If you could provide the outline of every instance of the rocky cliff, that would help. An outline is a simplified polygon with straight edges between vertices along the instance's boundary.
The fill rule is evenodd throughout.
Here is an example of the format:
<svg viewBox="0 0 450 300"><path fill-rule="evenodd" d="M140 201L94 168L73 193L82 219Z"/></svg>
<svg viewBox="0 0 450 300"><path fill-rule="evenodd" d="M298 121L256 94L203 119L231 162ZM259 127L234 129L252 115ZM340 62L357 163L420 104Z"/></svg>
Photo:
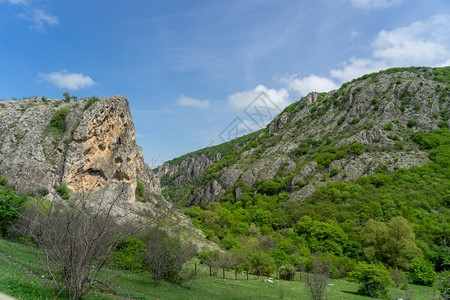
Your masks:
<svg viewBox="0 0 450 300"><path fill-rule="evenodd" d="M121 96L114 96L100 99L94 99L68 102L56 99L35 98L13 101L0 101L0 171L20 192L45 190L49 192L48 198L57 197L55 189L64 182L73 193L91 192L100 192L112 196L120 187L124 200L135 202L135 192L138 181L151 193L160 194L159 180L144 162L141 148L136 144L134 128L127 99Z"/></svg>
<svg viewBox="0 0 450 300"><path fill-rule="evenodd" d="M429 162L428 153L423 151L411 139L413 132L426 131L449 126L450 95L449 67L443 68L410 68L392 69L367 75L345 84L338 90L320 94L312 93L288 107L269 124L264 132L246 146L210 166L208 170L199 179L189 195L189 203L198 205L217 200L226 195L238 201L243 185L257 192L271 186L276 190L287 192L290 200L302 200L312 194L317 186L332 181L348 181L380 171L392 171L399 168L407 168Z"/></svg>
<svg viewBox="0 0 450 300"><path fill-rule="evenodd" d="M215 245L205 240L203 233L199 230L194 228L192 223L181 211L171 209L172 205L162 196L159 179L144 161L141 147L136 144L135 131L127 99L121 95L99 99L94 97L77 101L69 101L36 97L22 100L0 101L0 175L7 178L9 184L22 193L33 193L51 201L64 196L77 197L88 197L90 205L99 205L114 200L119 200L112 213L118 217L129 216L140 219L153 219L171 211L170 217L163 220L163 224L170 232L180 234L181 239L195 243L199 248L214 249ZM70 195L61 194L61 186L67 186Z"/></svg>

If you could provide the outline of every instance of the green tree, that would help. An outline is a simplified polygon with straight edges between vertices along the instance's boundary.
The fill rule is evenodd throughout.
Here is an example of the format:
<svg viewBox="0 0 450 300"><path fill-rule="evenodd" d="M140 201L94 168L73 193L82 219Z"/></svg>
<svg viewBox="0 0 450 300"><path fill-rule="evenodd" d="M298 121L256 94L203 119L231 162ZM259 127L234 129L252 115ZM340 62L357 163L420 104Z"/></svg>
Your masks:
<svg viewBox="0 0 450 300"><path fill-rule="evenodd" d="M422 285L431 286L436 279L436 274L432 266L429 262L422 258L416 258L412 260L409 271L409 276L412 283Z"/></svg>
<svg viewBox="0 0 450 300"><path fill-rule="evenodd" d="M356 266L355 270L349 273L349 279L356 282L360 283L361 285L358 291L360 294L375 298L388 298L388 290L389 286L393 284L393 282L387 269L382 265L366 264L368 263L361 262Z"/></svg>
<svg viewBox="0 0 450 300"><path fill-rule="evenodd" d="M415 238L412 227L406 219L399 216L391 219L387 224L373 220L369 220L364 227L362 234L364 242L364 253L368 258L377 260L387 264L393 267L397 267L408 268L409 263L412 259L421 255L421 252L415 243Z"/></svg>
<svg viewBox="0 0 450 300"><path fill-rule="evenodd" d="M2 235L4 239L6 236L6 225L18 217L18 213L26 197L20 197L15 194L12 190L6 189L8 190L0 190L0 225L2 228Z"/></svg>

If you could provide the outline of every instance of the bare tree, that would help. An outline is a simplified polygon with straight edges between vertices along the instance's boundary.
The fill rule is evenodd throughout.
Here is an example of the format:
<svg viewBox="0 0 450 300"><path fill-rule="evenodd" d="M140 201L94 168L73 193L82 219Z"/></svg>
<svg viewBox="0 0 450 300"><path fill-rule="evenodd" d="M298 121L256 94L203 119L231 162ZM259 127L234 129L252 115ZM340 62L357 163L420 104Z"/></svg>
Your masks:
<svg viewBox="0 0 450 300"><path fill-rule="evenodd" d="M320 300L323 298L328 281L329 273L330 266L324 263L320 257L321 256L315 256L313 260L313 268L312 273L305 273L304 281L305 281L308 291L311 296L312 300ZM306 270L303 268L304 272Z"/></svg>
<svg viewBox="0 0 450 300"><path fill-rule="evenodd" d="M128 236L166 216L171 210L146 223L135 223L131 214L117 214L118 202L124 189L122 189L113 200L106 200L104 196L97 202L93 201L88 194L82 194L79 199L57 200L50 202L37 202L35 206L29 207L20 213L19 221L14 225L17 232L30 238L43 252L43 256L32 248L38 258L47 269L53 281L55 287L60 293L66 290L68 297L74 299L79 299L84 295L96 284L107 285L96 279L99 273L106 264L116 246ZM59 278L63 278L61 284ZM119 226L125 224L128 226Z"/></svg>
<svg viewBox="0 0 450 300"><path fill-rule="evenodd" d="M154 226L148 230L147 237L147 248L144 257L144 263L151 271L154 282L157 284L163 279L176 283L183 281L182 274L183 276L182 270L184 263L196 255L197 251L195 246L189 244L185 244L176 238L172 237L164 230Z"/></svg>

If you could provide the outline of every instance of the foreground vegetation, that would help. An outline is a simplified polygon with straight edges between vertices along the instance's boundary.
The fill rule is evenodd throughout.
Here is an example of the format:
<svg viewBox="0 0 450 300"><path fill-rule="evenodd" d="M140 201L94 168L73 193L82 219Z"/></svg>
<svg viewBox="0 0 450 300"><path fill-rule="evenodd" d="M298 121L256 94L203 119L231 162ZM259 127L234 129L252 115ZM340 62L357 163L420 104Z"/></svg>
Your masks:
<svg viewBox="0 0 450 300"><path fill-rule="evenodd" d="M222 279L222 270L210 277L208 267L202 266L197 262L198 275L195 280L177 285L163 282L159 285L155 285L151 277L144 273L135 273L108 268L103 271L100 275L101 280L111 283L111 287L118 293L113 293L104 287L96 286L83 298L88 299L107 299L116 298L121 296L133 299L259 299L309 299L304 283L299 282L299 272L295 278L295 282L275 279L273 284L263 282L262 277L258 280L256 276L250 275L248 281L245 275L238 273L238 280L234 280L235 272L225 271L226 280ZM28 246L21 243L0 239L0 291L21 299L42 299L55 297L47 270L37 262L32 251ZM330 280L325 294L327 299L370 299L357 294L358 284L342 280ZM431 299L434 292L431 288L412 285L408 286L415 300ZM406 291L399 289L391 289L391 296L405 297ZM184 266L194 270L194 260ZM65 299L64 295L59 295L57 299Z"/></svg>

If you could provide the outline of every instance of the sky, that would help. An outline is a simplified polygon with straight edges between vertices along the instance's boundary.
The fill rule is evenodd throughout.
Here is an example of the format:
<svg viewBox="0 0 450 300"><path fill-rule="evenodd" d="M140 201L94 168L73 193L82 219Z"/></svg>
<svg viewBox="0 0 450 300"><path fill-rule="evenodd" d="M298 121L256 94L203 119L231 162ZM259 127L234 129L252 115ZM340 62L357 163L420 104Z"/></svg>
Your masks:
<svg viewBox="0 0 450 300"><path fill-rule="evenodd" d="M343 83L365 74L392 67L413 66L450 66L450 0L204 0L178 1L128 0L0 0L0 100L35 96L60 99L65 91L79 97L123 95L128 97L136 131L137 143L144 148L144 159L152 167L177 156L223 142L263 127L285 107L313 91L326 92L340 87Z"/></svg>

